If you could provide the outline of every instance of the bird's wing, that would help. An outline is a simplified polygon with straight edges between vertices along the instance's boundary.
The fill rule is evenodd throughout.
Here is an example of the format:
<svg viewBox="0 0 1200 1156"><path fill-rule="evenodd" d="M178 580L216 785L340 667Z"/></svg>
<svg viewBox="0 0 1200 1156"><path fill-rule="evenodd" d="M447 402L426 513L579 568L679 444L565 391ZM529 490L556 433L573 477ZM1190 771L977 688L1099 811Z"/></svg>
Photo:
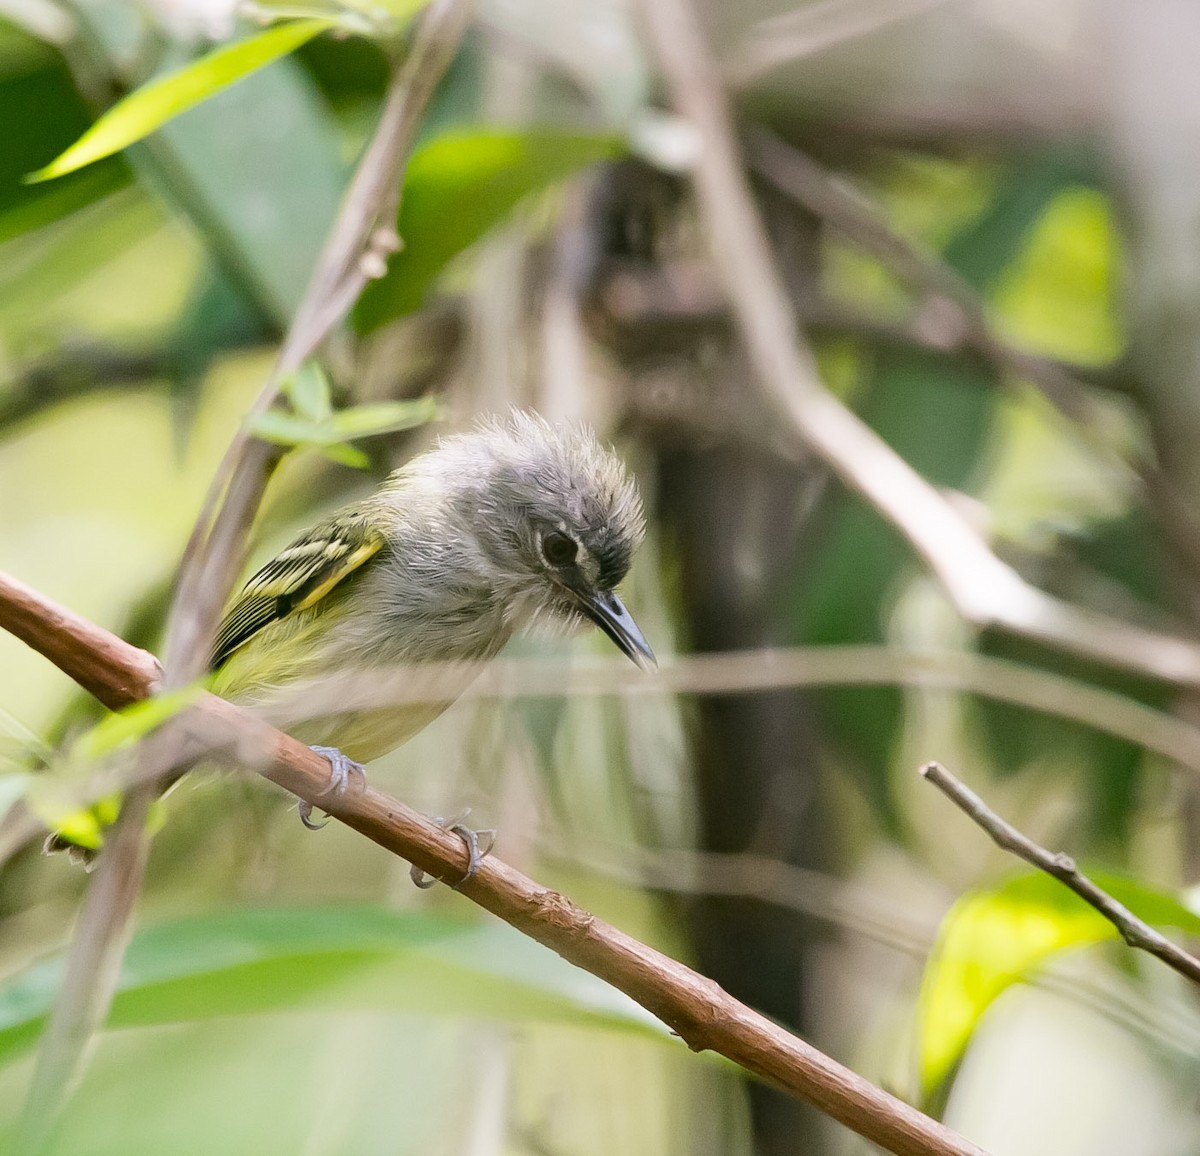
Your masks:
<svg viewBox="0 0 1200 1156"><path fill-rule="evenodd" d="M385 544L385 537L361 515L343 513L316 526L292 543L252 576L227 611L216 636L210 666L214 671L264 627L296 611L313 606L341 582L375 556Z"/></svg>

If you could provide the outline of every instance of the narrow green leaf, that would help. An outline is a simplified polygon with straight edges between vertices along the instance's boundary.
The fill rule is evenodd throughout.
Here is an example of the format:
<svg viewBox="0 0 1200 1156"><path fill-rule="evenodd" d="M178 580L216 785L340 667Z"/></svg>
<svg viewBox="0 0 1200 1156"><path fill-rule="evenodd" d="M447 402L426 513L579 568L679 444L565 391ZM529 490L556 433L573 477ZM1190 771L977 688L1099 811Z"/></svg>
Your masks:
<svg viewBox="0 0 1200 1156"><path fill-rule="evenodd" d="M253 418L248 427L254 436L273 443L288 446L313 445L322 446L334 440L324 422L318 423L278 410L272 409Z"/></svg>
<svg viewBox="0 0 1200 1156"><path fill-rule="evenodd" d="M27 788L26 801L31 811L47 829L53 831L67 842L96 852L102 847L105 832L117 818L120 806L120 795L112 795L98 800L90 806L81 808L70 789L44 775L32 776Z"/></svg>
<svg viewBox="0 0 1200 1156"><path fill-rule="evenodd" d="M73 171L135 143L175 117L273 61L296 49L333 25L330 19L307 19L273 27L237 43L217 49L177 71L149 82L117 103L60 156L25 179L31 182L47 180Z"/></svg>
<svg viewBox="0 0 1200 1156"><path fill-rule="evenodd" d="M456 254L470 246L504 218L525 196L556 183L588 164L622 155L627 146L615 135L542 130L456 129L432 138L415 150L409 162L397 226L405 247L390 260L387 275L367 288L356 307L355 322L365 332L418 307L434 278Z"/></svg>
<svg viewBox="0 0 1200 1156"><path fill-rule="evenodd" d="M233 911L183 919L138 931L127 951L108 1023L109 1028L180 1023L219 1016L346 1005L419 1014L487 1016L508 1020L532 1019L612 1027L669 1040L665 1027L623 994L498 922L468 923L424 913L396 912L371 906ZM10 1059L32 1044L52 1004L63 974L63 956L30 967L0 985L0 1061Z"/></svg>
<svg viewBox="0 0 1200 1156"><path fill-rule="evenodd" d="M314 422L320 422L330 417L333 412L330 384L320 364L310 359L284 384L281 391L289 400L298 415Z"/></svg>
<svg viewBox="0 0 1200 1156"><path fill-rule="evenodd" d="M328 459L351 468L363 470L370 468L372 463L368 454L354 447L341 442L320 447L320 452Z"/></svg>
<svg viewBox="0 0 1200 1156"><path fill-rule="evenodd" d="M1016 876L994 888L967 893L954 905L944 919L924 976L918 1008L919 1063L922 1086L927 1093L936 1088L955 1067L982 1015L1002 992L1034 971L1056 953L1118 938L1113 925L1061 884L1043 873ZM1123 877L1090 873L1095 882L1148 923L1200 936L1200 918L1171 895Z"/></svg>
<svg viewBox="0 0 1200 1156"><path fill-rule="evenodd" d="M435 398L423 398L410 401L388 402L352 407L316 421L272 409L254 418L248 426L254 435L277 444L292 446L313 446L327 450L349 440L408 429L436 419L441 411Z"/></svg>
<svg viewBox="0 0 1200 1156"><path fill-rule="evenodd" d="M436 420L441 415L437 399L426 397L413 400L366 404L345 409L333 414L328 424L337 439L343 441L405 430Z"/></svg>
<svg viewBox="0 0 1200 1156"><path fill-rule="evenodd" d="M142 700L106 717L77 740L71 748L71 758L81 760L94 760L108 756L135 743L195 702L204 692L203 686L194 684L175 691Z"/></svg>

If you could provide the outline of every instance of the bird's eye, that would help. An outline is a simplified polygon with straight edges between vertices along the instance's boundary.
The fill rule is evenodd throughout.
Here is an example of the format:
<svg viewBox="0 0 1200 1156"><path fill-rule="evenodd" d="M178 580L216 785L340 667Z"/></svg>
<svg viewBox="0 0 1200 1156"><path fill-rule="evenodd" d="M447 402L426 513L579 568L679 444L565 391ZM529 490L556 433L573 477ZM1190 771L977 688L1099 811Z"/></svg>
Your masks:
<svg viewBox="0 0 1200 1156"><path fill-rule="evenodd" d="M554 566L565 566L573 563L576 559L578 551L578 543L568 535L560 532L554 531L545 535L542 540L542 550L545 561Z"/></svg>

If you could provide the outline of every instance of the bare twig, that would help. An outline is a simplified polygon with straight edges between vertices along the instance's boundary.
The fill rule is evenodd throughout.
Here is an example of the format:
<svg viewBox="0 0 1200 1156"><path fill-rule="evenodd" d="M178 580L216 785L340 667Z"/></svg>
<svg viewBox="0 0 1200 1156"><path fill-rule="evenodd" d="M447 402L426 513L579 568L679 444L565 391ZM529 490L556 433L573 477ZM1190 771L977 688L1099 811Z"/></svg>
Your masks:
<svg viewBox="0 0 1200 1156"><path fill-rule="evenodd" d="M854 39L872 34L901 21L912 19L944 4L947 0L819 0L803 7L758 21L743 34L725 61L725 72L731 84L741 87L751 85L763 75L780 66L802 60Z"/></svg>
<svg viewBox="0 0 1200 1156"><path fill-rule="evenodd" d="M87 895L75 927L65 973L52 1012L40 1041L33 1079L26 1099L19 1130L18 1151L38 1154L53 1133L62 1107L82 1072L81 1058L93 1034L101 1028L118 981L122 958L133 929L130 914L141 887L149 841L143 833L149 807L158 792L154 784L144 784L127 792L122 803L122 821L113 825L105 850L90 881Z"/></svg>
<svg viewBox="0 0 1200 1156"><path fill-rule="evenodd" d="M1200 527L1191 506L1174 481L1160 465L1142 456L1131 462L1113 447L1108 420L1087 370L1032 352L1009 340L992 321L982 296L944 260L892 230L880 212L857 190L850 189L805 154L759 126L746 131L747 160L759 174L871 255L924 299L926 319L914 325L886 328L862 318L857 324L859 331L877 339L902 340L946 351L970 349L1037 390L1071 423L1069 429L1115 474L1137 478L1172 543L1194 570L1200 568ZM810 310L803 319L810 325L839 320L836 311L823 318L820 309ZM854 316L842 314L842 323L854 324ZM1100 389L1113 390L1114 382L1100 382Z"/></svg>
<svg viewBox="0 0 1200 1156"><path fill-rule="evenodd" d="M714 695L797 687L894 685L975 694L1072 721L1115 736L1200 774L1200 727L1115 692L1007 660L965 652L923 652L868 645L760 649L664 659L657 671L631 678L626 660L597 657L569 662L525 659L494 659L463 694L462 699L510 700L522 697L671 694ZM443 674L456 689L463 679L452 664L426 664L418 671L409 666L345 674L298 688L275 721L286 728L337 701L348 709L364 710L434 701L445 696L438 683ZM109 666L89 658L90 650L80 650L73 638L95 628L59 606L52 609L61 630L39 628L39 616L50 604L0 572L0 622L88 687L109 706L118 707L130 701L128 689L107 686ZM156 762L145 753L136 766L122 767L118 775L104 771L78 785L71 802L78 808L152 778L172 764L170 756ZM42 833L42 825L19 803L0 823L0 865ZM156 663L142 673L147 680L157 678Z"/></svg>
<svg viewBox="0 0 1200 1156"><path fill-rule="evenodd" d="M274 369L219 467L185 551L167 631L168 682L186 682L203 669L215 624L242 561L249 526L274 464L278 448L250 436L248 422L271 407L282 384L320 344L340 320L371 277L377 275L397 245L394 224L405 163L428 100L456 52L473 12L473 0L433 0L421 18L411 51L392 78L376 130L358 166L302 302L281 347Z"/></svg>
<svg viewBox="0 0 1200 1156"><path fill-rule="evenodd" d="M542 844L540 857L630 885L687 895L717 895L751 899L822 922L923 962L936 942L937 918L923 919L901 901L891 903L861 885L771 858L745 853L712 853L681 851L639 852L622 845L617 854L579 856L578 840L572 840L572 855L562 855L550 844ZM1149 999L1124 983L1075 967L1069 957L1030 978L1030 984L1083 1007L1153 1045L1189 1060L1200 1053L1200 1029L1189 1021L1184 1007Z"/></svg>
<svg viewBox="0 0 1200 1156"><path fill-rule="evenodd" d="M1133 470L1114 450L1107 430L1111 424L1091 390L1060 363L1020 347L1003 336L992 323L983 300L972 285L943 260L893 230L880 213L863 195L847 187L805 154L762 127L750 127L745 134L747 161L762 177L867 252L926 301L928 320L921 326L930 344L945 350L972 349L1041 392L1110 468L1128 474Z"/></svg>
<svg viewBox="0 0 1200 1156"><path fill-rule="evenodd" d="M99 388L145 390L165 375L169 362L169 350L163 346L141 349L125 349L94 341L80 341L68 345L20 370L6 381L0 393L0 436L10 436L14 429L54 407Z"/></svg>
<svg viewBox="0 0 1200 1156"><path fill-rule="evenodd" d="M979 796L937 762L921 767L920 774L945 794L1000 846L1060 881L1114 925L1129 946L1149 952L1195 983L1200 983L1200 960L1176 945L1136 916L1131 911L1078 870L1073 858L1062 852L1052 852L1034 842L988 807Z"/></svg>
<svg viewBox="0 0 1200 1156"><path fill-rule="evenodd" d="M458 887L463 895L575 964L609 982L665 1022L692 1050L714 1050L899 1156L986 1156L982 1149L869 1082L734 999L708 979L602 921L562 895L542 887L494 857L488 857L474 878ZM326 810L348 826L442 881L457 883L465 869L466 852L459 837L369 785L340 796L328 796L329 765L322 756L222 699L207 695L191 711L193 726L210 733L209 743L228 746L270 781ZM24 634L45 643L47 655L92 652L89 680L115 702L150 693L154 685L152 657L91 625L64 615L60 608L46 602L43 629ZM23 602L26 617L35 611L28 591ZM63 633L75 635L69 642L56 637Z"/></svg>
<svg viewBox="0 0 1200 1156"><path fill-rule="evenodd" d="M731 119L714 65L687 0L647 0L643 6L651 36L677 109L696 127L703 147L693 177L699 206L721 278L755 374L768 403L833 470L894 526L933 570L963 617L977 626L993 626L1087 658L1187 685L1200 685L1200 644L1192 640L1151 630L1059 600L1034 587L995 556L968 519L821 384L815 360L800 338L786 290L778 273L737 152Z"/></svg>
<svg viewBox="0 0 1200 1156"><path fill-rule="evenodd" d="M632 677L624 660L597 658L571 663L497 659L487 665L461 697L499 699L572 695L678 693L709 695L808 686L902 685L969 692L1078 722L1156 752L1195 771L1200 771L1200 728L1112 691L1002 659L969 653L909 651L877 646L823 646L739 651L665 658L657 671ZM458 664L431 664L346 672L290 687L262 706L265 714L285 728L328 711L330 701L349 711L438 701L464 681Z"/></svg>

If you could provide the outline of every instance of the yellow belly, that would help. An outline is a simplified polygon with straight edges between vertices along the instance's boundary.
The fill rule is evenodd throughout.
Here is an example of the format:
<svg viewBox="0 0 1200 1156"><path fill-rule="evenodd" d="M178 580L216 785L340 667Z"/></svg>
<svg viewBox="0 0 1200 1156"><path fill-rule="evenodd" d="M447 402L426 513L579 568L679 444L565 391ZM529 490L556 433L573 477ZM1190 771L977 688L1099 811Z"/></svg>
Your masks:
<svg viewBox="0 0 1200 1156"><path fill-rule="evenodd" d="M396 666L385 664L379 654L363 659L364 648L351 623L335 623L331 614L312 615L301 612L270 625L233 654L214 676L212 690L217 694L260 715L307 744L335 747L357 762L366 763L394 749L443 713L478 674L480 663L430 667L429 701L387 703L385 686L378 707L372 699L365 707L346 710L329 709L346 698L337 685L339 675L366 675L368 692L375 670L382 676ZM421 685L421 665L414 664L404 686ZM323 680L332 679L328 691L322 689Z"/></svg>
<svg viewBox="0 0 1200 1156"><path fill-rule="evenodd" d="M404 704L374 709L332 714L315 717L286 728L292 736L308 745L335 747L354 761L365 764L393 750L431 722L449 707L449 701L440 703Z"/></svg>

